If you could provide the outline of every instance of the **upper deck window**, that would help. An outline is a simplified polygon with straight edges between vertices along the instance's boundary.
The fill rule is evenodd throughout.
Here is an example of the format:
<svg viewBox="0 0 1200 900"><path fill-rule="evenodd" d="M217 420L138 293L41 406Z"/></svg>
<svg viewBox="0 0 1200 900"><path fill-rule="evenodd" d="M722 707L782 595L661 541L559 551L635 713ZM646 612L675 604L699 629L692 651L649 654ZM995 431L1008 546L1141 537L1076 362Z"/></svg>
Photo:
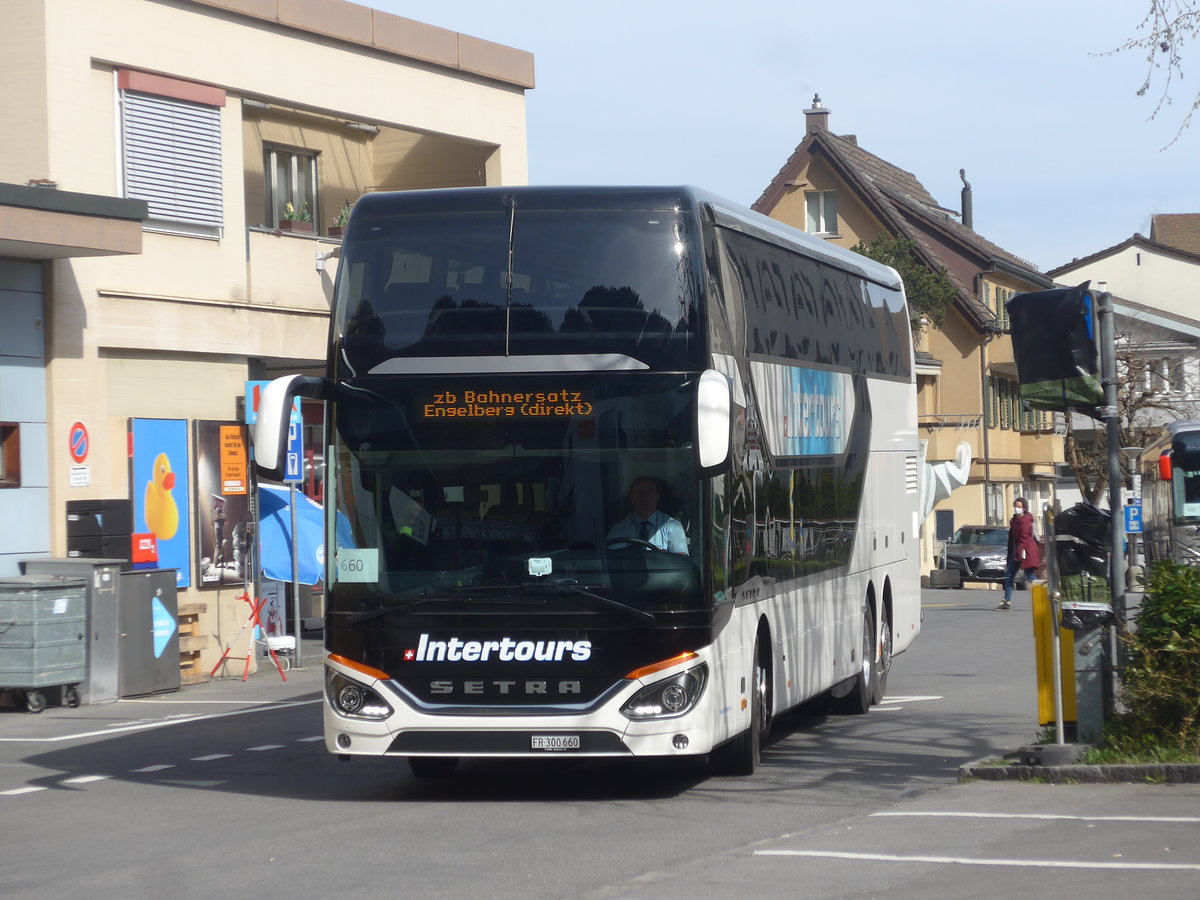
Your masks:
<svg viewBox="0 0 1200 900"><path fill-rule="evenodd" d="M627 355L654 368L687 368L700 353L697 335L698 262L692 259L691 220L677 211L638 210L500 211L365 217L354 220L339 272L335 333L344 335L347 358L360 374L386 358L405 357L615 353Z"/></svg>

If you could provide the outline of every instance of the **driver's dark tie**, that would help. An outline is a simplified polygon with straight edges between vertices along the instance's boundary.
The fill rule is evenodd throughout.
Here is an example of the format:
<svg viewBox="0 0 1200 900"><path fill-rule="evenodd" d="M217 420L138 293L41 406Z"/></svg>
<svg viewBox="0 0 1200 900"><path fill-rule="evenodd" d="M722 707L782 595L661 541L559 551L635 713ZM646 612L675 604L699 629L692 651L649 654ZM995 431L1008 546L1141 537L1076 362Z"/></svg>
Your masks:
<svg viewBox="0 0 1200 900"><path fill-rule="evenodd" d="M644 542L650 542L652 531L652 526L649 520L643 520L639 526L639 539Z"/></svg>

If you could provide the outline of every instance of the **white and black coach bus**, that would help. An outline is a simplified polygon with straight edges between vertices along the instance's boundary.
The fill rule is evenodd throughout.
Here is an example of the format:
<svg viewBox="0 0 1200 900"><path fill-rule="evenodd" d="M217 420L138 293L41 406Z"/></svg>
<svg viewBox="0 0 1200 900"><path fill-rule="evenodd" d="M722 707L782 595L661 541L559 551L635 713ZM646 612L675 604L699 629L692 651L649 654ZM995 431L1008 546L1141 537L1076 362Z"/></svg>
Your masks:
<svg viewBox="0 0 1200 900"><path fill-rule="evenodd" d="M292 396L324 399L327 533L324 718L327 747L333 754L405 757L417 775L445 775L464 757L710 757L717 772L751 774L774 715L826 695L834 711L864 714L883 694L891 662L919 633L916 410L912 339L903 289L896 271L693 188L465 188L365 195L353 209L338 268L326 376L277 378L263 394L255 443L260 472L278 478Z"/></svg>

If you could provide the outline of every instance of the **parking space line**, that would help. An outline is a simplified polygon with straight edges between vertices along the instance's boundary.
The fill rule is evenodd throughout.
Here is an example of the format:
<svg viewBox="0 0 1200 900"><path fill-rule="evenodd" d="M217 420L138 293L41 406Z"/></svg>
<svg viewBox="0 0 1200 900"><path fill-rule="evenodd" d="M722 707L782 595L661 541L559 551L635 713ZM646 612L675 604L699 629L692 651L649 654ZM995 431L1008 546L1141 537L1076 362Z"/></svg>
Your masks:
<svg viewBox="0 0 1200 900"><path fill-rule="evenodd" d="M239 709L221 713L188 715L156 721L143 722L92 731L49 737L13 738L0 736L0 743L56 743L73 740L109 736L115 734L218 719L322 703L321 699L278 703L245 709Z"/></svg>
<svg viewBox="0 0 1200 900"><path fill-rule="evenodd" d="M1200 823L1200 817L1164 816L1073 815L1046 813L997 813L950 811L883 811L869 814L873 817L937 817L956 818L1057 820L1125 822L1185 823L1189 824Z"/></svg>
<svg viewBox="0 0 1200 900"><path fill-rule="evenodd" d="M112 775L90 775L86 776L81 776L65 779L60 783L67 784L84 784L111 779Z"/></svg>
<svg viewBox="0 0 1200 900"><path fill-rule="evenodd" d="M203 762L213 761L221 759L231 758L233 754L223 753L217 753L208 755L191 758L190 761Z"/></svg>
<svg viewBox="0 0 1200 900"><path fill-rule="evenodd" d="M284 745L273 744L269 745L264 745L247 748L247 752L262 752L280 749L283 749Z"/></svg>
<svg viewBox="0 0 1200 900"><path fill-rule="evenodd" d="M0 796L14 796L32 793L47 790L46 786L27 786L25 787L0 792Z"/></svg>
<svg viewBox="0 0 1200 900"><path fill-rule="evenodd" d="M1014 859L993 859L961 857L885 854L795 850L758 850L752 855L890 862L912 862L916 863L1035 868L1179 871L1200 871L1200 864L1141 863L1135 862L1100 862L1064 860Z"/></svg>

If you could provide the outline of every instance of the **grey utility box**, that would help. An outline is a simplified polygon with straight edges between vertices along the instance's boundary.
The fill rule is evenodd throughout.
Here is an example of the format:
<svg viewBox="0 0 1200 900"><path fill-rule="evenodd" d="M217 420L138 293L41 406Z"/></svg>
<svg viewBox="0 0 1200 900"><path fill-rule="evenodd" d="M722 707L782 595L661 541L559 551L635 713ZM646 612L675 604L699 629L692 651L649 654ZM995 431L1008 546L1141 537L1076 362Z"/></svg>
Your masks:
<svg viewBox="0 0 1200 900"><path fill-rule="evenodd" d="M178 690L181 686L176 569L124 570L120 575L120 638L119 693L121 697L137 696L165 691Z"/></svg>
<svg viewBox="0 0 1200 900"><path fill-rule="evenodd" d="M119 572L129 564L121 559L36 558L21 561L25 575L47 575L80 578L85 579L87 595L87 676L81 688L82 702L88 705L118 700L118 683L120 620Z"/></svg>
<svg viewBox="0 0 1200 900"><path fill-rule="evenodd" d="M25 575L0 579L0 688L15 689L31 712L40 712L46 705L48 689L53 689L58 699L70 706L79 706L78 686L86 676L86 592L84 580Z"/></svg>

